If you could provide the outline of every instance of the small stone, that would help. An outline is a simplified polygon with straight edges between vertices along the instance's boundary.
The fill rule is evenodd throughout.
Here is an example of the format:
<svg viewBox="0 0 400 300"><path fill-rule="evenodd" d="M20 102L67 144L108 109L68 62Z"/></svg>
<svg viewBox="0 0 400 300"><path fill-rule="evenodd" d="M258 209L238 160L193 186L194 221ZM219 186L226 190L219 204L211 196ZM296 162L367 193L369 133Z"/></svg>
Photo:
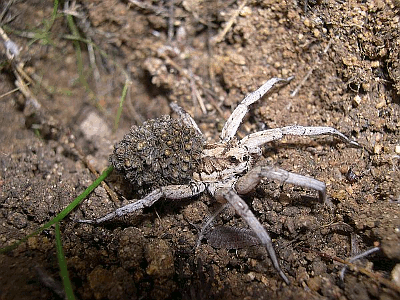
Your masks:
<svg viewBox="0 0 400 300"><path fill-rule="evenodd" d="M255 275L254 272L250 272L247 274L249 281L253 281L255 279Z"/></svg>
<svg viewBox="0 0 400 300"><path fill-rule="evenodd" d="M378 109L383 108L385 105L386 107L386 101L384 100L382 101L375 105L377 106L374 106Z"/></svg>
<svg viewBox="0 0 400 300"><path fill-rule="evenodd" d="M395 152L396 154L400 154L400 145L396 145L395 148Z"/></svg>
<svg viewBox="0 0 400 300"><path fill-rule="evenodd" d="M368 82L363 82L362 85L363 90L367 92L369 92L371 89L371 84ZM364 96L367 97L369 96Z"/></svg>
<svg viewBox="0 0 400 300"><path fill-rule="evenodd" d="M321 35L319 30L318 29L314 29L313 31L313 35L317 38L321 36L319 35Z"/></svg>
<svg viewBox="0 0 400 300"><path fill-rule="evenodd" d="M378 68L380 66L380 62L378 61L372 61L371 63L371 67L374 68Z"/></svg>
<svg viewBox="0 0 400 300"><path fill-rule="evenodd" d="M88 140L92 139L96 136L105 137L109 136L111 133L111 131L107 124L96 112L92 111L87 116L84 120L80 125L80 128L82 132Z"/></svg>
<svg viewBox="0 0 400 300"><path fill-rule="evenodd" d="M306 18L305 20L304 18L303 24L307 27L311 27L312 23L311 23L310 19Z"/></svg>
<svg viewBox="0 0 400 300"><path fill-rule="evenodd" d="M245 17L250 16L252 13L252 11L250 7L248 6L246 6L241 10L240 15L240 16Z"/></svg>
<svg viewBox="0 0 400 300"><path fill-rule="evenodd" d="M384 254L390 259L395 260L399 260L400 258L400 243L399 239L395 238L396 236L397 235L393 235L393 238L389 237L383 240L382 239L381 247Z"/></svg>
<svg viewBox="0 0 400 300"><path fill-rule="evenodd" d="M381 145L377 143L376 145L375 143L374 150L374 154L380 154L382 147L382 145Z"/></svg>
<svg viewBox="0 0 400 300"><path fill-rule="evenodd" d="M353 103L355 107L359 106L361 102L361 97L358 95L356 95L353 99Z"/></svg>
<svg viewBox="0 0 400 300"><path fill-rule="evenodd" d="M400 287L400 264L396 264L396 265L393 269L391 273L391 277L393 282L398 286Z"/></svg>
<svg viewBox="0 0 400 300"><path fill-rule="evenodd" d="M242 55L232 51L231 50L228 54L230 59L232 63L239 65L246 65L246 58Z"/></svg>

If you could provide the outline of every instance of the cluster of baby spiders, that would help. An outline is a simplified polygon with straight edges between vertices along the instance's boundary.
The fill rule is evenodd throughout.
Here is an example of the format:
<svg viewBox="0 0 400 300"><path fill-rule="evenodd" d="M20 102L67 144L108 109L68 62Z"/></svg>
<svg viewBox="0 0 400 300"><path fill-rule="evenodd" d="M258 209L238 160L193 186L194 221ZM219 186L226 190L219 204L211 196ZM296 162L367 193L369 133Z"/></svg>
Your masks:
<svg viewBox="0 0 400 300"><path fill-rule="evenodd" d="M205 143L201 131L191 116L176 104L172 103L171 107L180 116L178 120L165 117L147 122L140 127L134 126L121 142L116 145L110 160L116 169L124 175L135 187L149 193L144 198L122 207L100 218L93 220L79 220L84 223L97 224L131 213L152 205L161 198L172 199L184 199L206 192L220 202L229 203L246 222L266 248L276 270L284 281L289 284L289 280L280 267L270 236L240 196L251 192L262 179L266 178L317 190L322 201L327 202L325 183L312 178L289 172L279 168L256 164L262 156L261 146L269 142L278 140L287 135L305 136L334 135L353 146L359 146L337 130L331 127L306 127L297 125L265 130L249 134L239 141L235 136L238 129L251 104L262 98L276 83L291 81L292 77L286 79L272 78L255 91L246 96L233 112L223 127L219 141L214 143Z"/></svg>

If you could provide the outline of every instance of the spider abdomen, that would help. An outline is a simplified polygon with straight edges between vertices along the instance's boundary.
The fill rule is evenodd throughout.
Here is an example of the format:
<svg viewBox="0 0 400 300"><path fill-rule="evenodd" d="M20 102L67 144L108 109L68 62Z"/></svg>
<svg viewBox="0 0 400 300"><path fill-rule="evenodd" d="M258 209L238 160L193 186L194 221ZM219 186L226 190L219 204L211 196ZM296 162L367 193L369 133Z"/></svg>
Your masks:
<svg viewBox="0 0 400 300"><path fill-rule="evenodd" d="M203 149L203 140L201 135L194 129L185 125L180 119L173 119L169 116L163 116L160 118L151 120L144 122L142 126L132 126L128 134L126 134L122 140L115 145L113 153L110 157L110 161L116 170L120 172L133 186L140 193L147 192L161 186L189 183L192 178L193 172L197 169Z"/></svg>

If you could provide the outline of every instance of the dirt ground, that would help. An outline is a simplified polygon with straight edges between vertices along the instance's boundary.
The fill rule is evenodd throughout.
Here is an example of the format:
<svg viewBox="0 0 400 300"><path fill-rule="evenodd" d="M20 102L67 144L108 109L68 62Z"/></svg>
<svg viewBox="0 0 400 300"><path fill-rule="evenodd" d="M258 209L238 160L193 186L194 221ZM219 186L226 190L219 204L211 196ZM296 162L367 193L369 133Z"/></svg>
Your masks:
<svg viewBox="0 0 400 300"><path fill-rule="evenodd" d="M223 124L244 96L272 77L296 76L289 84L280 86L252 106L239 131L239 138L256 131L294 124L334 127L360 144L361 148L351 147L332 137L298 138L289 137L265 146L264 155L268 161L286 170L313 177L326 183L333 210L320 203L317 192L266 180L244 199L271 235L282 268L293 284L287 286L276 273L264 249L256 245L236 249L216 248L213 242L205 239L196 251L197 229L216 206L208 195L177 202L161 201L141 214L99 226L76 223L75 219L99 217L139 197L114 174L107 182L118 198L113 200L103 187L99 187L61 224L63 244L74 293L80 299L400 299L400 16L400 3L396 0L358 1L185 1L149 1L97 0L59 3L57 15L52 23L53 1L1 1L2 28L19 47L23 69L32 80L29 85L30 95L19 90L5 95L16 88L15 64L7 59L4 44L0 45L0 163L0 246L6 246L32 232L63 209L95 179L86 162L100 172L105 169L113 146L133 125L171 112L168 104L175 101L192 115L209 141L217 140ZM47 230L0 258L0 299L58 299L64 297L55 250L54 230ZM355 263L358 269L373 272L374 276L348 269L342 282L339 276L342 265L335 258L346 259L374 247L380 247L379 251ZM219 216L214 226L245 227L245 223L229 208ZM118 129L113 130L125 83L128 88Z"/></svg>

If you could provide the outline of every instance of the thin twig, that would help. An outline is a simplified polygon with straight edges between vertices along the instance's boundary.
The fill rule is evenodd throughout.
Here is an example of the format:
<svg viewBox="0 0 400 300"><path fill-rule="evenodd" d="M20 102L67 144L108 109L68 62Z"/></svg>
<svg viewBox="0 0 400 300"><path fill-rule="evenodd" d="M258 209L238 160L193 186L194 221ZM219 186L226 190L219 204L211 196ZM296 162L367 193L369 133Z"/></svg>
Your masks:
<svg viewBox="0 0 400 300"><path fill-rule="evenodd" d="M100 73L96 63L96 58L94 50L93 43L88 43L87 46L89 58L89 62L93 71L94 80L96 87L96 92L98 92L98 88L100 83ZM90 41L90 38L89 39Z"/></svg>
<svg viewBox="0 0 400 300"><path fill-rule="evenodd" d="M189 72L189 73L181 67L169 57L164 53L159 52L159 57L163 59L164 59L166 63L170 65L174 68L182 75L188 79L191 85L192 93L193 95L197 100L203 113L203 114L207 114L207 111L202 98L196 87L196 83L200 85L198 86L202 86L201 80L197 77L190 71Z"/></svg>
<svg viewBox="0 0 400 300"><path fill-rule="evenodd" d="M230 29L235 21L239 15L241 11L245 6L247 4L248 0L244 0L240 5L239 7L234 13L226 24L223 30L216 36L212 38L210 42L215 45L216 44L222 41L227 33Z"/></svg>
<svg viewBox="0 0 400 300"><path fill-rule="evenodd" d="M147 4L147 2L143 2L135 0L129 0L129 2L135 5L140 8L148 11L153 12L157 15L168 16L168 11L159 7L151 5L152 4Z"/></svg>
<svg viewBox="0 0 400 300"><path fill-rule="evenodd" d="M346 265L353 270L357 272L359 272L375 280L379 283L384 285L400 293L400 287L393 282L374 273L364 268L359 267L352 263L342 259L335 256L331 256L325 253L307 248L303 247L298 247L302 250L308 252L312 252L317 254L323 258L336 261L338 262Z"/></svg>
<svg viewBox="0 0 400 300"><path fill-rule="evenodd" d="M371 254L380 250L380 248L379 247L375 247L352 257L348 260L350 264L357 260L367 256ZM341 271L340 274L340 278L343 282L344 279L344 276L346 271L348 267L349 266L344 266Z"/></svg>
<svg viewBox="0 0 400 300"><path fill-rule="evenodd" d="M198 90L197 91L195 80L192 72L190 69L190 83L192 91L192 95L197 101L203 113L203 114L207 114L207 112L206 108L204 104L204 102Z"/></svg>
<svg viewBox="0 0 400 300"><path fill-rule="evenodd" d="M129 114L129 116L135 121L131 123L135 123L138 125L142 124L144 122L144 118L137 112L133 104L132 98L131 94L132 94L131 90L133 89L129 88L127 92L126 101L125 101L127 105L126 106L128 110ZM140 96L140 94L135 94L135 97L133 98L136 98Z"/></svg>
<svg viewBox="0 0 400 300"><path fill-rule="evenodd" d="M172 40L174 35L174 10L175 0L170 0L169 7L168 27L168 41L170 44Z"/></svg>
<svg viewBox="0 0 400 300"><path fill-rule="evenodd" d="M210 103L211 101L211 105L213 105L216 110L221 117L224 118L224 113L221 109L219 105L215 100L214 98L216 97L215 93L208 89L204 88L203 89L207 98Z"/></svg>
<svg viewBox="0 0 400 300"><path fill-rule="evenodd" d="M5 93L1 95L0 94L0 99L5 97L15 92L20 90L20 88L16 87L18 88L12 89L12 90Z"/></svg>
<svg viewBox="0 0 400 300"><path fill-rule="evenodd" d="M300 89L308 79L311 75L314 70L319 63L320 61L320 57L317 57L317 58L314 63L309 70L306 75L298 85L295 90L291 93L291 97L297 96L296 95ZM333 38L331 38L324 50L322 55L326 54L330 47L333 41Z"/></svg>
<svg viewBox="0 0 400 300"><path fill-rule="evenodd" d="M0 25L1 23L1 22L8 10L11 6L16 0L9 0L5 7L4 6L4 10L1 12L0 17Z"/></svg>

